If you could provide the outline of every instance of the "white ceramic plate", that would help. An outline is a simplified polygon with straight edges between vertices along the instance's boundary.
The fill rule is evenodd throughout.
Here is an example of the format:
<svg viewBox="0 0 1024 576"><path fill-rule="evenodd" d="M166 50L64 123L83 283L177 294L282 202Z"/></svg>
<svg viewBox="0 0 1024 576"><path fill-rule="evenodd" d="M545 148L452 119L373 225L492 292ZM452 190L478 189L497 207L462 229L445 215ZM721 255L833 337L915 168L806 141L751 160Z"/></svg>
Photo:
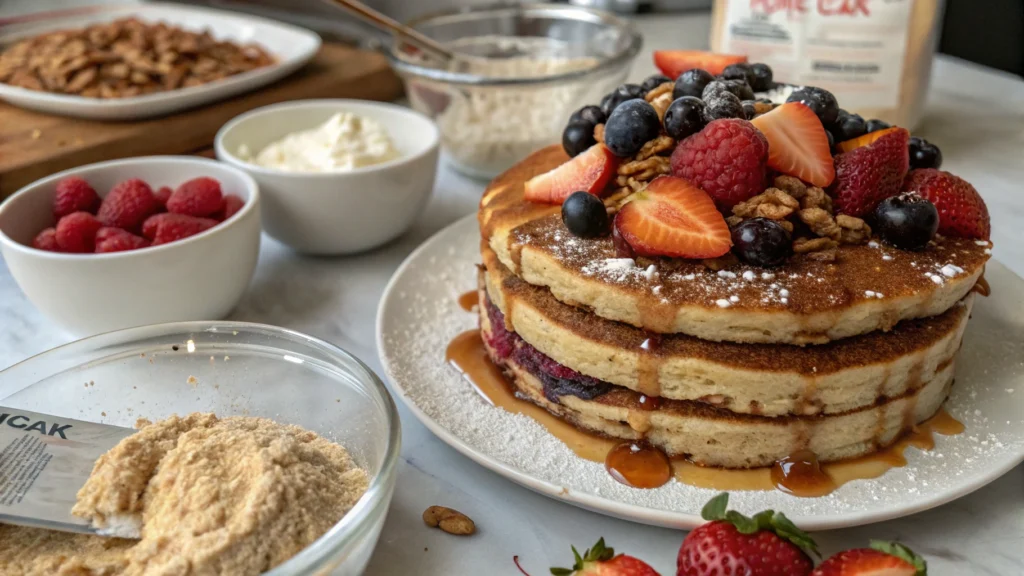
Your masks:
<svg viewBox="0 0 1024 576"><path fill-rule="evenodd" d="M675 482L655 490L636 490L615 482L600 463L582 460L526 416L512 414L487 404L444 359L446 346L455 335L476 325L475 315L464 312L457 303L458 295L475 288L475 266L479 261L479 234L474 214L441 231L412 254L397 271L385 291L378 311L377 336L380 358L393 389L429 430L467 457L517 483L558 500L612 516L647 524L688 529L702 523L698 511L715 492ZM891 470L878 479L850 482L824 498L796 498L777 491L733 492L731 504L749 512L770 508L783 511L806 530L836 529L893 519L935 507L981 488L1024 460L1024 281L998 262L991 262L985 275L992 287L992 297L977 299L957 365L956 384L946 409L967 426L965 434L937 437L934 451L907 450L908 466Z"/></svg>
<svg viewBox="0 0 1024 576"><path fill-rule="evenodd" d="M197 7L155 3L102 7L94 12L5 27L0 36L0 45L55 29L76 28L126 17L134 17L149 23L164 22L186 29L197 31L208 29L217 40L227 40L242 44L257 43L277 59L275 64L199 86L121 99L100 99L35 91L0 83L0 98L16 106L53 114L98 120L134 120L163 115L206 104L255 89L280 79L298 69L316 55L321 43L319 36L310 30L255 16Z"/></svg>

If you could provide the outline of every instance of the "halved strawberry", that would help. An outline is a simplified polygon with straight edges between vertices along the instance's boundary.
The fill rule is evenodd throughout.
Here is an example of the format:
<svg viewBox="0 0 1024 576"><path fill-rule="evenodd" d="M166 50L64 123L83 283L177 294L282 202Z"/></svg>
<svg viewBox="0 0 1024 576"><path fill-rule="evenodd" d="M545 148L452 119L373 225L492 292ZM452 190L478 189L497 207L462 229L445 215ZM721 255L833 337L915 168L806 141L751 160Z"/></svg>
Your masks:
<svg viewBox="0 0 1024 576"><path fill-rule="evenodd" d="M881 200L898 194L902 190L903 179L909 168L909 155L908 150L909 132L902 128L897 128L881 136L870 144L834 156L835 172L835 179L829 191L838 212L856 217L862 217L872 212Z"/></svg>
<svg viewBox="0 0 1024 576"><path fill-rule="evenodd" d="M720 75L727 66L737 63L747 62L747 56L716 53L696 50L660 50L653 53L654 64L664 74L672 79L676 78L685 71L696 68L702 69L713 75Z"/></svg>
<svg viewBox="0 0 1024 576"><path fill-rule="evenodd" d="M755 118L751 121L765 136L769 144L768 166L784 174L792 176L818 187L826 187L831 184L835 177L835 170L826 132L820 120L810 108L800 102L790 102L782 105Z"/></svg>
<svg viewBox="0 0 1024 576"><path fill-rule="evenodd" d="M985 202L971 184L948 172L930 168L912 170L907 175L903 183L902 190L916 193L932 202L939 213L939 224L938 233L947 236L984 239L989 239L991 229L990 218Z"/></svg>
<svg viewBox="0 0 1024 576"><path fill-rule="evenodd" d="M872 541L871 548L852 549L841 552L827 559L812 572L810 576L927 576L927 567L925 561L904 545L892 542Z"/></svg>
<svg viewBox="0 0 1024 576"><path fill-rule="evenodd" d="M526 200L541 203L560 204L575 191L584 191L600 197L605 191L606 186L616 172L619 161L603 144L598 143L566 162L548 172L536 176L527 181L524 186L524 195Z"/></svg>
<svg viewBox="0 0 1024 576"><path fill-rule="evenodd" d="M732 243L729 229L722 215L716 208L713 200L702 190L685 179L671 176L660 176L634 195L628 203L620 209L614 220L615 227L620 235L632 248L637 256L665 256L698 259L718 257L728 252Z"/></svg>
<svg viewBox="0 0 1024 576"><path fill-rule="evenodd" d="M869 145L877 140L890 133L891 133L902 129L898 127L892 127L879 130L865 134L859 137L838 143L836 146L841 152L848 152L855 149Z"/></svg>

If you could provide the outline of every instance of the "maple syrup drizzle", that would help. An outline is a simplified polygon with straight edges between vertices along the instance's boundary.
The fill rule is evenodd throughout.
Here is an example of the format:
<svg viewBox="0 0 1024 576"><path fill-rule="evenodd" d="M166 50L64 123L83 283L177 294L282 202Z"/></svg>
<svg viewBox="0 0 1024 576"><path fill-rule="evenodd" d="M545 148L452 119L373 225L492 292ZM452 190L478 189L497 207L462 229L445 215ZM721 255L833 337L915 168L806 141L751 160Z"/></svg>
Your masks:
<svg viewBox="0 0 1024 576"><path fill-rule="evenodd" d="M805 448L810 430L805 427L798 431L797 443L807 452L797 451L774 466L747 470L704 467L681 459L669 458L656 448L640 443L635 454L630 447L635 444L598 436L581 430L536 405L517 397L501 370L490 360L478 329L462 332L452 340L446 351L446 360L459 370L485 400L512 413L527 415L543 426L581 458L605 464L612 476L628 485L639 487L656 482L665 477L666 464L669 468L669 478L697 487L719 490L770 490L779 489L796 496L813 497L824 495L852 480L877 478L893 467L906 466L905 449L910 446L929 451L935 446L934 434L955 435L963 432L964 426L941 408L931 419L916 426L889 447L859 458L819 465L811 452ZM657 405L658 398L646 398L652 402L651 410Z"/></svg>
<svg viewBox="0 0 1024 576"><path fill-rule="evenodd" d="M660 369L664 358L659 352L662 338L659 334L649 333L639 347L641 350L639 354L637 368L638 391L648 397L656 398L661 396L660 375Z"/></svg>
<svg viewBox="0 0 1024 576"><path fill-rule="evenodd" d="M986 278L982 275L978 280L974 286L972 287L972 291L984 297L990 296L991 292L991 288Z"/></svg>
<svg viewBox="0 0 1024 576"><path fill-rule="evenodd" d="M477 290L473 290L461 294L457 301L459 305L465 312L472 312L475 307L479 305L479 294Z"/></svg>

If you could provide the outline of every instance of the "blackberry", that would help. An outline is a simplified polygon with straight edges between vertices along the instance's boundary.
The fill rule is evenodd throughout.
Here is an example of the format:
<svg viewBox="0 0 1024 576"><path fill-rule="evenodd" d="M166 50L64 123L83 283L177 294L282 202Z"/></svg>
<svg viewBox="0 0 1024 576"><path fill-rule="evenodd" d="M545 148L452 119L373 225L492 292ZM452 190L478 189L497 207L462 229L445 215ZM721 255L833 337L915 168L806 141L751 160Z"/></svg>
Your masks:
<svg viewBox="0 0 1024 576"><path fill-rule="evenodd" d="M677 99L684 96L691 96L701 98L705 89L714 79L712 75L704 70L700 69L691 69L681 74L677 79L673 91L673 99Z"/></svg>
<svg viewBox="0 0 1024 576"><path fill-rule="evenodd" d="M657 137L660 133L661 123L657 113L652 105L641 99L631 99L618 106L609 117L605 125L604 138L605 144L613 154L619 157L630 157L636 154L645 143Z"/></svg>
<svg viewBox="0 0 1024 576"><path fill-rule="evenodd" d="M873 212L875 229L884 241L903 250L922 250L936 233L939 225L939 214L933 203L915 193L908 192L883 200Z"/></svg>
<svg viewBox="0 0 1024 576"><path fill-rule="evenodd" d="M759 217L745 220L732 229L731 233L733 244L733 250L740 259L752 265L766 267L776 266L784 262L792 253L792 245L790 235L777 221Z"/></svg>
<svg viewBox="0 0 1024 576"><path fill-rule="evenodd" d="M606 121L607 117L599 106L591 105L587 105L575 111L570 117L568 122L569 124L580 121L584 121L595 126Z"/></svg>
<svg viewBox="0 0 1024 576"><path fill-rule="evenodd" d="M933 144L922 138L916 137L911 137L909 141L909 156L911 169L926 168L932 168L939 169L942 163L942 155L940 149Z"/></svg>
<svg viewBox="0 0 1024 576"><path fill-rule="evenodd" d="M644 94L645 94L664 83L668 82L672 82L671 78L661 74L656 74L646 78L640 86Z"/></svg>
<svg viewBox="0 0 1024 576"><path fill-rule="evenodd" d="M838 104L834 95L830 92L821 88L810 86L806 86L794 91L787 99L787 102L799 102L809 107L816 115L824 126L830 126L834 124L838 118L839 110Z"/></svg>
<svg viewBox="0 0 1024 576"><path fill-rule="evenodd" d="M769 90L773 87L773 71L767 64L761 63L750 64L752 78L747 80L754 92L765 92Z"/></svg>
<svg viewBox="0 0 1024 576"><path fill-rule="evenodd" d="M736 63L726 66L723 70L720 76L720 78L728 80L738 80L750 85L752 85L755 79L750 65L746 63Z"/></svg>
<svg viewBox="0 0 1024 576"><path fill-rule="evenodd" d="M603 236L609 232L609 220L604 203L596 196L583 191L577 191L570 195L562 204L561 213L562 220L566 227L573 235L584 238L591 238Z"/></svg>
<svg viewBox="0 0 1024 576"><path fill-rule="evenodd" d="M705 100L704 119L706 124L707 123L717 119L730 118L745 118L745 111L739 98L730 92L725 91Z"/></svg>
<svg viewBox="0 0 1024 576"><path fill-rule="evenodd" d="M581 120L574 122L570 122L563 131L562 136L562 144L565 151L570 157L574 157L596 144L596 140L593 135L595 125L585 121Z"/></svg>
<svg viewBox="0 0 1024 576"><path fill-rule="evenodd" d="M870 133L881 130L886 129L892 126L888 123L879 119L871 119L866 122L866 133Z"/></svg>
<svg viewBox="0 0 1024 576"><path fill-rule="evenodd" d="M684 96L673 101L666 110L663 123L667 135L678 141L700 131L704 125L703 115L706 106L704 102L698 98L690 96Z"/></svg>

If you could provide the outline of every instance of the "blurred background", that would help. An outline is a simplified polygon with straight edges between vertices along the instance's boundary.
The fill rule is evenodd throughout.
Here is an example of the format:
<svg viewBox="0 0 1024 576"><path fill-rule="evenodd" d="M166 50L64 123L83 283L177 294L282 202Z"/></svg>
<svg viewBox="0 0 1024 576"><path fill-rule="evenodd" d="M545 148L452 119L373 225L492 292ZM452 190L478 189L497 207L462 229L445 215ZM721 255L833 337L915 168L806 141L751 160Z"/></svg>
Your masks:
<svg viewBox="0 0 1024 576"><path fill-rule="evenodd" d="M1024 0L946 0L938 48L940 52L1017 75L1024 75ZM256 13L299 24L317 31L326 36L361 41L378 36L376 32L359 23L325 0L182 0L187 3ZM596 7L626 14L689 12L710 12L714 0L568 0L572 4ZM366 0L367 4L401 21L430 12L456 6L469 6L490 3L486 0ZM123 0L0 0L0 16L6 17L48 8L54 9L104 3L123 3Z"/></svg>

